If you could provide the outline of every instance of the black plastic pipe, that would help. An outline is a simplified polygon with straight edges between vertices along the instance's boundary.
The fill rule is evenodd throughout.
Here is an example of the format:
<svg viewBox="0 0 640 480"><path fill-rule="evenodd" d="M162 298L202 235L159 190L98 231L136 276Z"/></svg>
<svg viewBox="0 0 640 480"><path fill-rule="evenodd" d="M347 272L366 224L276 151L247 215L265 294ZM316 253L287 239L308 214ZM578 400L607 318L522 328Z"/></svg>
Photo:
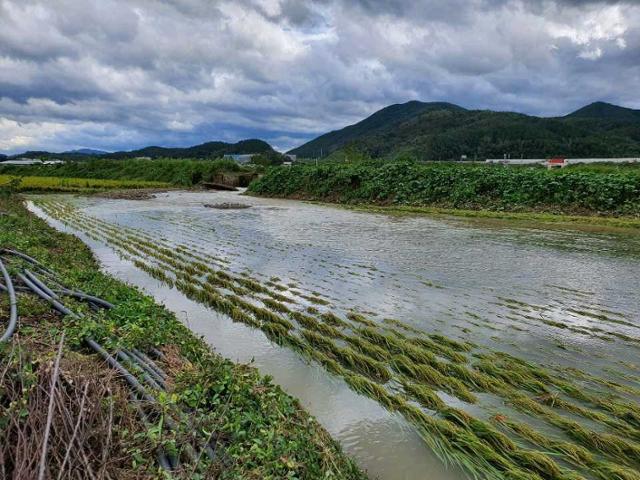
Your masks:
<svg viewBox="0 0 640 480"><path fill-rule="evenodd" d="M6 330L0 338L0 343L4 343L10 339L14 333L17 327L18 318L17 301L13 283L5 266L0 258L0 271L4 277L5 287L9 297L9 303L10 307L9 320Z"/></svg>
<svg viewBox="0 0 640 480"><path fill-rule="evenodd" d="M23 253L10 249L2 248L0 250L0 254L8 254L16 256L21 258L36 266L50 274L55 275L55 273L48 268L43 265L35 259Z"/></svg>
<svg viewBox="0 0 640 480"><path fill-rule="evenodd" d="M140 356L136 354L135 350L127 350L124 352L137 362L139 366L145 370L150 376L161 388L161 389L166 390L166 384L164 379L158 375L158 373L153 370Z"/></svg>
<svg viewBox="0 0 640 480"><path fill-rule="evenodd" d="M136 398L134 393L130 391L131 402L136 410L138 414L145 426L149 429L151 426L151 422L148 416L140 404L140 401ZM168 456L167 456L162 447L158 447L156 453L156 457L161 468L167 471L172 470L174 462L169 460Z"/></svg>
<svg viewBox="0 0 640 480"><path fill-rule="evenodd" d="M109 309L115 308L115 306L109 302L100 298L86 294L83 292L71 290L65 288L60 290L60 294L67 296L74 297L78 299L83 300L96 305L102 308Z"/></svg>
<svg viewBox="0 0 640 480"><path fill-rule="evenodd" d="M33 273L29 269L24 269L24 275L28 278L34 283L43 291L53 298L59 301L59 296L48 287Z"/></svg>
<svg viewBox="0 0 640 480"><path fill-rule="evenodd" d="M151 405L157 406L157 402L147 391L134 375L130 372L93 339L87 337L86 343L113 368L118 371L136 394ZM78 314L73 312L55 298L60 298L31 272L25 271L26 275L18 274L19 278L37 295L52 304L54 308L64 315L70 315L76 318L83 318ZM159 385L145 371L143 366L146 362L135 359L123 352L118 352L118 355L143 371L143 377L147 383ZM193 446L188 443L184 445L184 452L189 458L192 463L196 463L199 458ZM170 415L164 414L164 421L168 428L178 431L178 425ZM215 453L208 443L202 442L204 451L210 459L214 459ZM165 457L163 460L159 456L159 461L166 466L165 460L177 467L179 460ZM8 251L39 265L37 261L18 252ZM158 350L152 347L151 351L159 358L164 358L164 354ZM8 282L12 282L7 271L6 277ZM55 274L47 270L50 274L55 276ZM5 273L7 270L2 266ZM159 371L166 375L156 366Z"/></svg>
<svg viewBox="0 0 640 480"><path fill-rule="evenodd" d="M133 352L137 354L141 358L164 380L168 378L167 374L147 355L139 350L133 348Z"/></svg>
<svg viewBox="0 0 640 480"><path fill-rule="evenodd" d="M164 390L147 372L136 360L136 359L129 355L127 351L118 350L115 356L121 361L127 363L131 365L140 371L143 379L148 385L157 390Z"/></svg>
<svg viewBox="0 0 640 480"><path fill-rule="evenodd" d="M59 312L64 315L68 315L77 318L81 318L79 315L73 312L66 307L57 300L49 295L23 274L18 274L18 276L32 291L45 300L51 303L54 308Z"/></svg>

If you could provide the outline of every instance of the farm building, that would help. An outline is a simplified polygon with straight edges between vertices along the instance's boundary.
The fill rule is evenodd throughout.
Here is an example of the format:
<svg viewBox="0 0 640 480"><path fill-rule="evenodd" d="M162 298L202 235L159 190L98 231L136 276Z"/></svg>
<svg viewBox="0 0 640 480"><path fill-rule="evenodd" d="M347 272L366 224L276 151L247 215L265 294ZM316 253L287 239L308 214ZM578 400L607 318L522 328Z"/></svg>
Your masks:
<svg viewBox="0 0 640 480"><path fill-rule="evenodd" d="M38 159L22 158L17 158L19 159L6 160L2 162L0 162L0 165L6 165L23 166L40 165L44 162Z"/></svg>
<svg viewBox="0 0 640 480"><path fill-rule="evenodd" d="M631 157L625 158L575 158L554 157L546 159L510 159L506 158L498 159L487 159L485 163L495 163L507 165L544 165L550 168L563 168L569 165L576 164L609 163L640 163L640 158L635 158Z"/></svg>
<svg viewBox="0 0 640 480"><path fill-rule="evenodd" d="M250 163L253 156L258 154L225 154L223 158L228 159L234 160L236 162L240 164L246 164Z"/></svg>

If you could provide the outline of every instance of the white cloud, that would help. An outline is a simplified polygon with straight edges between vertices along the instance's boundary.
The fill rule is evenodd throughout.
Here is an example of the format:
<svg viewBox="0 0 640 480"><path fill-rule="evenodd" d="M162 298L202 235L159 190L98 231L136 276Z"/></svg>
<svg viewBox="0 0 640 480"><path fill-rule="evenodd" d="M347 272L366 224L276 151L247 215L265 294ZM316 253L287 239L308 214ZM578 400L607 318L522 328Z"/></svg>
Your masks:
<svg viewBox="0 0 640 480"><path fill-rule="evenodd" d="M640 7L631 4L545 0L467 0L406 2L399 0L320 0L313 2L281 0L0 0L0 116L4 121L0 136L0 149L14 152L20 149L95 147L109 149L132 148L149 144L190 144L220 138L231 140L258 136L284 147L357 120L388 104L413 99L450 101L470 107L519 110L539 114L560 114L593 100L606 99L639 107L636 92L640 76L637 54L640 44Z"/></svg>

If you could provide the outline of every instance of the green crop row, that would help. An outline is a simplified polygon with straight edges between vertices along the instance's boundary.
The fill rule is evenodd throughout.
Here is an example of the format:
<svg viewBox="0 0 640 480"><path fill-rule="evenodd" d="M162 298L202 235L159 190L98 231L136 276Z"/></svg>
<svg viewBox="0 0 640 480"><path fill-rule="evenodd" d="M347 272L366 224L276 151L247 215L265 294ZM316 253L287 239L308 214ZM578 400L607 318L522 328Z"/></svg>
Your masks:
<svg viewBox="0 0 640 480"><path fill-rule="evenodd" d="M283 167L270 169L266 175L250 186L250 193L267 196L298 198L346 203L362 203L437 206L459 208L505 210L547 210L566 213L640 214L640 174L635 170L609 172L566 169L561 171L538 168L515 168L506 166L439 164L424 164L411 162L383 163L366 162L354 164L327 164L318 166L302 165L289 168Z"/></svg>
<svg viewBox="0 0 640 480"><path fill-rule="evenodd" d="M57 177L91 178L96 179L127 180L162 182L185 186L191 186L203 181L209 181L217 174L221 172L236 172L242 169L234 160L198 160L176 159L156 159L152 160L140 159L115 160L107 159L97 159L89 161L79 161L56 165L14 166L0 166L0 174Z"/></svg>

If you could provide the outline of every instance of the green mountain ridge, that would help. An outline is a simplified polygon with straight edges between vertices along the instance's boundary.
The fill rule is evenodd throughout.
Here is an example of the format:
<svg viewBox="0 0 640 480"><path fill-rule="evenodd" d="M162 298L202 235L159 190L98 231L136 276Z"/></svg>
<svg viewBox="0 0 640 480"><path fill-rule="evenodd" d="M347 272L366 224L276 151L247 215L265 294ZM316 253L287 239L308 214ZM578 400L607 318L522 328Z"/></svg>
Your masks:
<svg viewBox="0 0 640 480"><path fill-rule="evenodd" d="M636 110L611 104L604 102L594 102L567 115L565 118L596 118L613 120L634 121L640 121L640 110Z"/></svg>
<svg viewBox="0 0 640 480"><path fill-rule="evenodd" d="M498 112L487 110L470 110L448 103L426 103L414 101L387 107L353 125L323 135L289 152L300 157L338 157L346 151L357 151L374 157L391 158L406 155L422 160L459 160L464 154L470 159L502 158L505 153L514 158L543 158L554 155L589 157L613 157L640 156L640 111L601 102L590 104L563 117L538 117L512 112Z"/></svg>
<svg viewBox="0 0 640 480"><path fill-rule="evenodd" d="M29 158L50 158L73 159L84 156L89 157L98 156L104 159L123 159L140 157L161 158L218 158L228 154L271 154L275 152L268 143L258 139L248 139L233 143L217 141L208 142L189 147L179 148L152 146L129 151L94 153L98 151L88 150L89 149L59 153L55 153L44 151L30 151L9 157L14 158L22 157Z"/></svg>

